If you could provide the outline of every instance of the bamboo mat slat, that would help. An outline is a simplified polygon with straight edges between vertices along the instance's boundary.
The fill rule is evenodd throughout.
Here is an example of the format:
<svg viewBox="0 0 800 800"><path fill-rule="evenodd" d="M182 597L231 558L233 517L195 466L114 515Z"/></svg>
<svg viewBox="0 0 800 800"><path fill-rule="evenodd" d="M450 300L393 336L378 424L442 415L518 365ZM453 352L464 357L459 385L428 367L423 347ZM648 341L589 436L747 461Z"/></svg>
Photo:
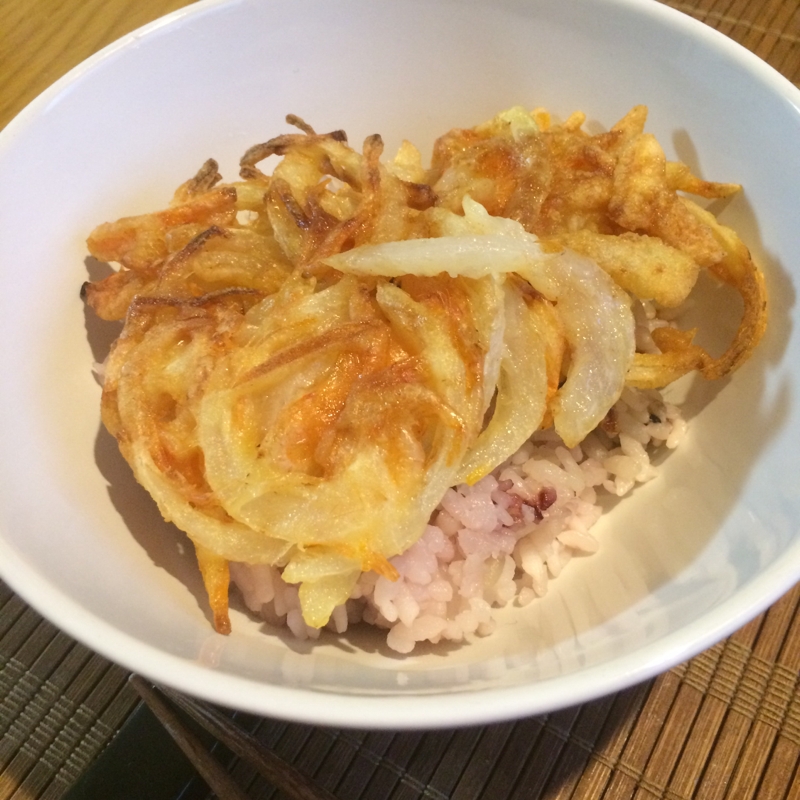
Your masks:
<svg viewBox="0 0 800 800"><path fill-rule="evenodd" d="M793 797L800 754L800 590L798 586L768 611L726 640L655 680L579 707L499 725L425 733L338 731L253 718L249 723L264 743L342 798L361 800L372 798L539 798L597 800L624 798L708 798ZM57 798L69 787L116 731L135 704L123 671L71 641L11 595L2 606L0 686L5 687L0 716L0 798ZM245 764L234 760L230 771L253 797L279 797Z"/></svg>
<svg viewBox="0 0 800 800"><path fill-rule="evenodd" d="M254 728L257 737L339 797L349 800L422 800L470 800L481 798L523 800L687 800L691 798L794 800L798 797L800 750L800 587L795 588L763 615L718 645L650 682L578 707L515 722L453 731L402 733L326 730L261 719ZM237 761L230 770L253 798L284 798Z"/></svg>
<svg viewBox="0 0 800 800"><path fill-rule="evenodd" d="M800 587L796 587L765 613L711 649L649 682L575 708L501 724L455 730L402 733L327 729L236 715L266 745L344 800L546 800L800 800ZM124 671L76 643L42 619L0 582L0 800L58 800L79 778L120 730L138 704ZM95 50L153 18L186 4L186 0L86 0L79 4L62 0L0 0L0 126L50 83ZM800 0L664 0L665 4L690 15L744 45L800 86ZM228 770L254 800L285 800L285 796L266 785L250 765L231 757ZM199 779L186 790L192 799L209 796Z"/></svg>
<svg viewBox="0 0 800 800"><path fill-rule="evenodd" d="M696 2L687 2L679 0L665 0L665 4L691 16L718 30L754 52L795 84L800 86L800 9L796 0L700 0Z"/></svg>
<svg viewBox="0 0 800 800"><path fill-rule="evenodd" d="M0 609L0 617L5 623L0 630L0 799L41 798L47 800L58 798L74 783L115 734L136 704L136 697L127 685L127 673L71 640L22 604L17 598L11 597ZM9 591L0 583L4 594Z"/></svg>

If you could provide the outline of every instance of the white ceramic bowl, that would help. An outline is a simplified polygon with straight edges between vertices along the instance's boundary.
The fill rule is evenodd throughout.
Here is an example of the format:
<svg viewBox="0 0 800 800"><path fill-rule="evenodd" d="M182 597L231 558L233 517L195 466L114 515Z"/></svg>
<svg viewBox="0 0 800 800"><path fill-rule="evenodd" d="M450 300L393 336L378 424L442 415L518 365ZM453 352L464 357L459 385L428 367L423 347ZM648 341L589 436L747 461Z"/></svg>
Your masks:
<svg viewBox="0 0 800 800"><path fill-rule="evenodd" d="M261 714L316 723L401 728L479 723L552 710L644 680L709 646L768 606L800 577L800 407L797 400L800 359L794 286L800 250L800 93L765 64L721 35L652 0L394 0L391 4L366 0L212 0L188 8L130 35L78 67L34 102L0 134L0 373L0 573L28 602L70 634L123 666L194 695ZM688 440L664 462L662 474L616 507L601 523L601 552L570 565L545 599L509 613L496 634L461 647L396 658L361 633L310 645L284 639L236 612L228 639L212 633L197 569L183 535L164 524L99 423L99 387L91 375L92 360L104 357L111 332L84 310L78 291L87 274L85 236L98 222L161 207L208 156L217 158L227 179L235 179L239 155L250 145L286 130L285 113L298 113L320 130L344 127L355 143L377 130L391 153L404 136L429 150L435 136L454 126L473 126L510 105L545 106L561 117L582 108L594 125L610 126L637 102L651 106L649 126L668 150L711 179L740 181L747 190L722 211L722 220L737 227L766 271L772 299L771 327L754 360L719 386L696 382L687 387Z"/></svg>

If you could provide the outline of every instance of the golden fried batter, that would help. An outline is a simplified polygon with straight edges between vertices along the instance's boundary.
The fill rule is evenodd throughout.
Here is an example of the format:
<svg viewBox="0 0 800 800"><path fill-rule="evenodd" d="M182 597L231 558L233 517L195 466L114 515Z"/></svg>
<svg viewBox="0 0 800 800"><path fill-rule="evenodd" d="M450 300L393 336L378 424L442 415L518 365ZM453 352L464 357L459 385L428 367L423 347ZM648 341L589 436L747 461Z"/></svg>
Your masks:
<svg viewBox="0 0 800 800"><path fill-rule="evenodd" d="M224 185L213 159L177 190L168 209L100 225L88 238L91 255L119 266L107 279L83 285L84 299L101 318L125 320L107 361L102 401L102 420L166 519L174 521L194 541L217 632L228 633L228 562L277 565L289 583L299 583L303 616L310 626L324 626L334 608L346 601L363 570L395 577L390 559L416 542L446 489L459 481L474 482L508 458L541 426L552 426L571 447L603 420L625 386L660 387L693 370L717 379L737 368L749 356L766 328L764 279L736 234L679 191L706 198L729 196L740 187L698 179L684 164L669 162L654 136L643 132L648 110L638 105L606 133L589 135L580 112L555 125L546 111L514 108L471 130L454 129L437 140L429 170L407 141L394 160L384 163L380 136L368 136L360 152L350 147L342 130L320 135L296 116L286 120L300 130L248 149L241 161L241 181ZM633 308L638 302L678 308L691 293L701 269L735 288L745 301L741 326L725 354L715 359L693 342L694 333L669 325L653 330L649 352L636 352ZM270 175L259 166L272 155L280 159Z"/></svg>

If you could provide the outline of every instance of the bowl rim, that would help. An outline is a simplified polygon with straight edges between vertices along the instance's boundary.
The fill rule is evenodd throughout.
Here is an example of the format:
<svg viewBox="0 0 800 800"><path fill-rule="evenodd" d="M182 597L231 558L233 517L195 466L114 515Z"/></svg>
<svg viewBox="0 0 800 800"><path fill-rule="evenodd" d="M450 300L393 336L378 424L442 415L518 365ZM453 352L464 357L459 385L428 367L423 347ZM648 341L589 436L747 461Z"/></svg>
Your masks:
<svg viewBox="0 0 800 800"><path fill-rule="evenodd" d="M797 569L791 570L788 557L774 564L734 596L688 625L624 655L566 675L541 680L537 685L545 690L526 697L525 685L466 689L445 693L435 692L381 695L329 692L311 687L278 686L239 676L219 673L213 668L165 652L113 627L43 579L0 540L0 563L12 578L6 582L36 609L43 603L47 618L61 630L104 657L152 681L216 704L291 722L349 728L416 730L489 724L558 710L609 695L651 679L701 652L730 635L776 601L797 581ZM450 703L445 721L437 701L443 698L468 698L469 702ZM792 549L800 562L800 541ZM354 703L358 703L358 713L354 716ZM762 583L770 587L765 593Z"/></svg>

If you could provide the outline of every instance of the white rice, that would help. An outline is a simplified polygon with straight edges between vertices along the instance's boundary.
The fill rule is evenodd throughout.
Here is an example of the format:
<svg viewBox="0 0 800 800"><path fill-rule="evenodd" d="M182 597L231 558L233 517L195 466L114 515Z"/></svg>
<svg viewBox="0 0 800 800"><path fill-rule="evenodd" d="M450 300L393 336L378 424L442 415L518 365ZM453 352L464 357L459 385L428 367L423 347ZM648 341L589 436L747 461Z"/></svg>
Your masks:
<svg viewBox="0 0 800 800"><path fill-rule="evenodd" d="M657 448L676 448L687 427L676 407L664 401L658 392L627 389L601 425L578 446L569 450L553 431L538 432L512 458L473 486L461 485L447 491L420 540L406 552L391 559L400 576L395 583L373 573L364 573L346 604L335 610L327 627L340 634L357 622L386 629L388 647L400 653L410 653L418 642L461 641L473 635L488 635L495 627L494 609L514 604L523 606L546 593L549 580L557 577L573 556L591 554L600 546L590 530L602 513L596 497L602 492L620 496L656 475L649 455ZM284 583L277 568L231 563L231 575L249 609L274 626L287 626L299 639L316 638L321 633L303 623L296 586Z"/></svg>

